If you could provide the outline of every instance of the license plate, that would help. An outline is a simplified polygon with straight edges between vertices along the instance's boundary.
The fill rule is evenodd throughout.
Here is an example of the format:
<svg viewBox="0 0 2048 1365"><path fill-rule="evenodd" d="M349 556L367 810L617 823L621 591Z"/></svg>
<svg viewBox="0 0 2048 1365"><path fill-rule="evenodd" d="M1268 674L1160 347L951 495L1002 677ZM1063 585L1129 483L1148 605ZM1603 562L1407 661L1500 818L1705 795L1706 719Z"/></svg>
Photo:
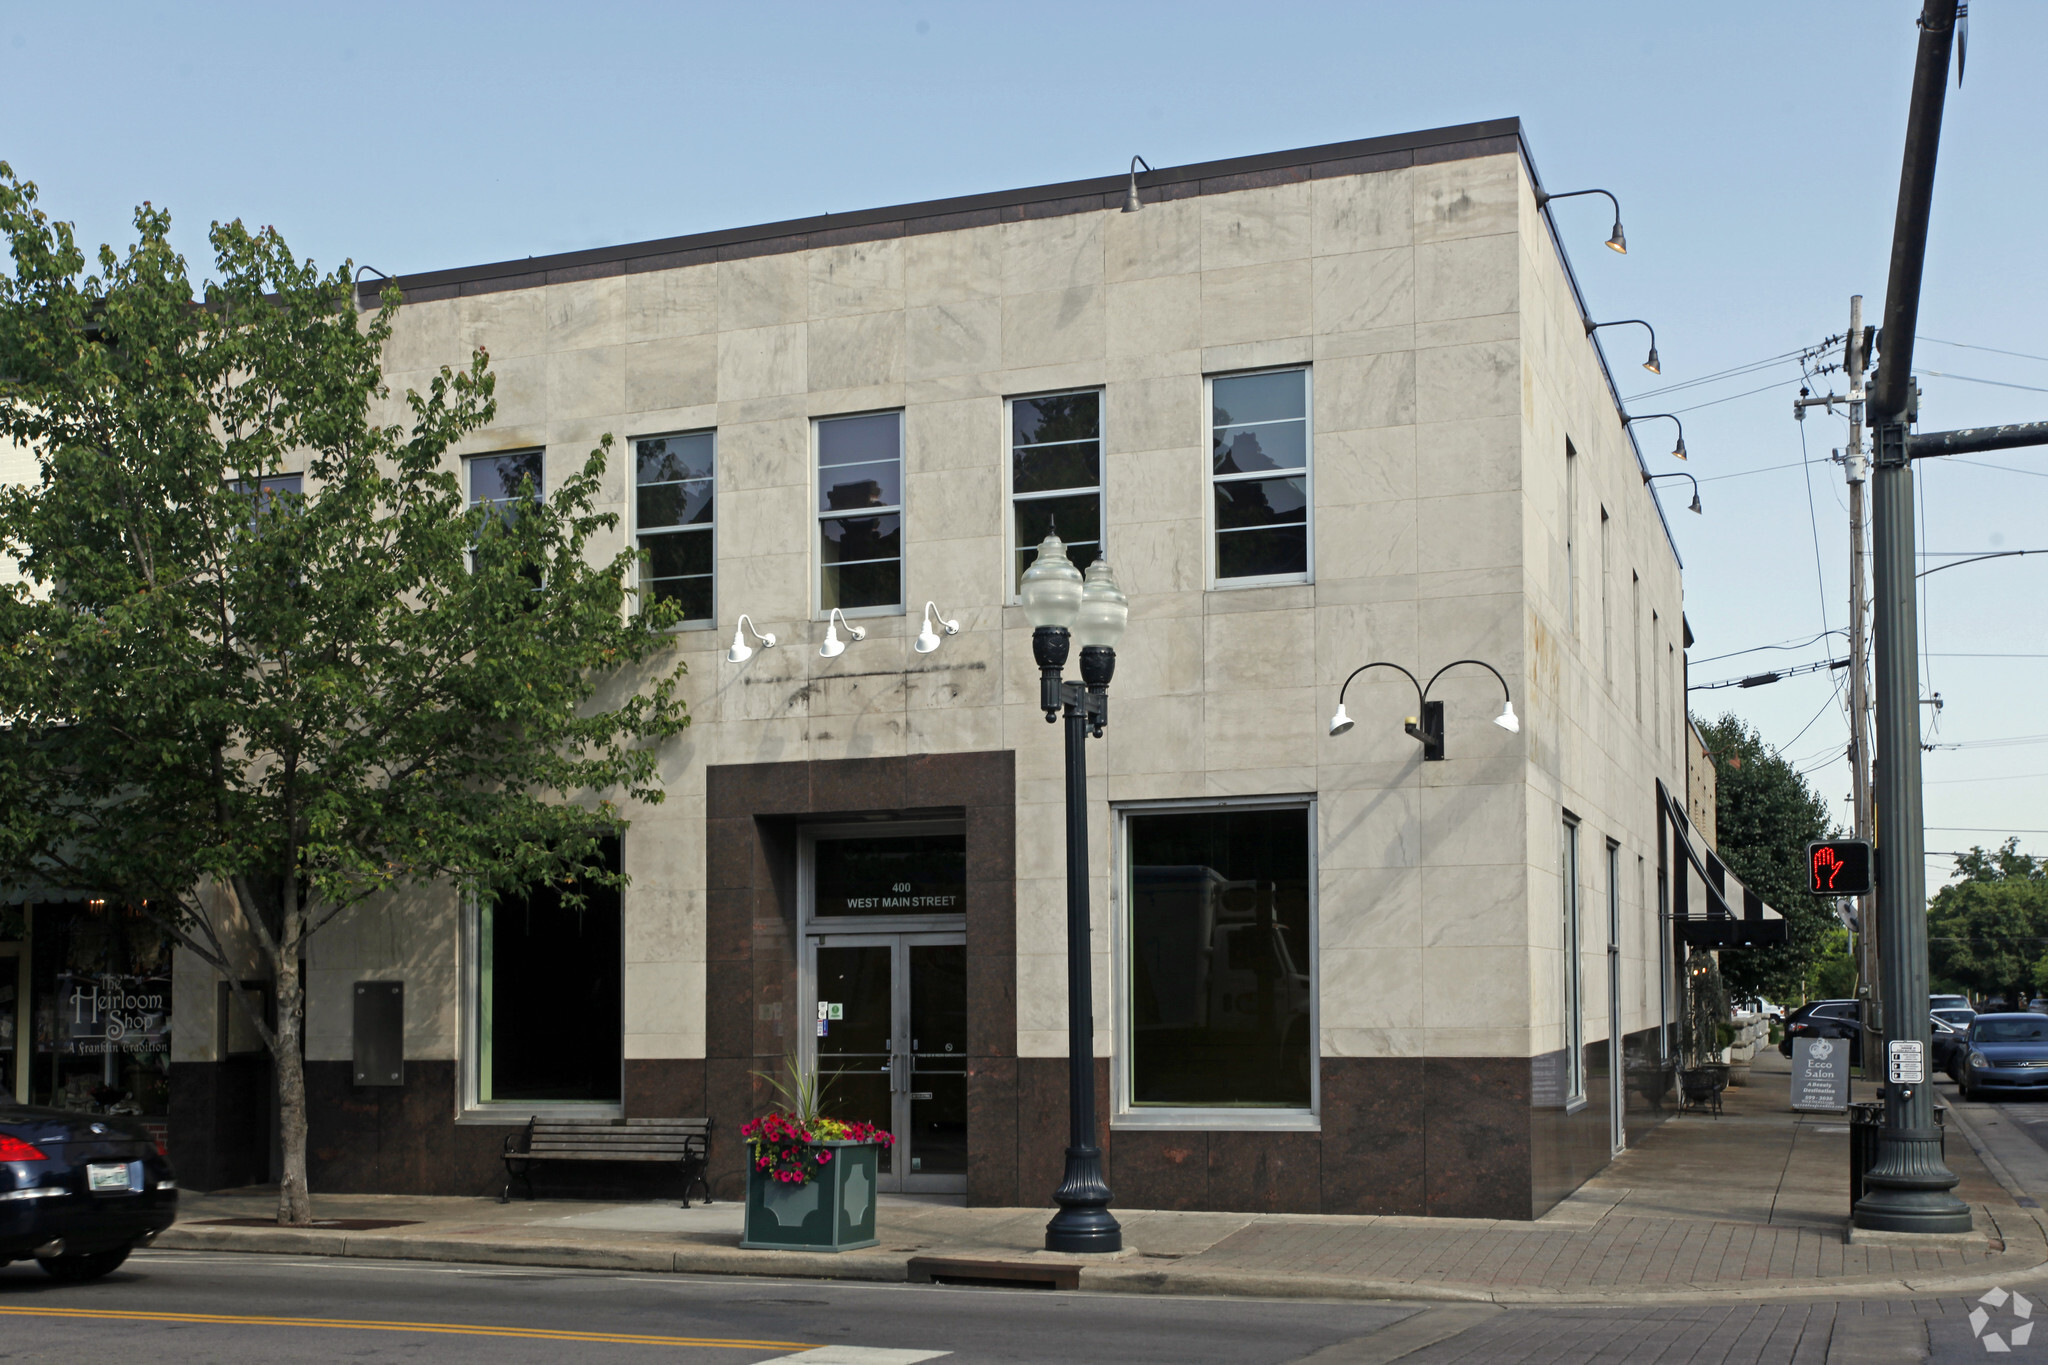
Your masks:
<svg viewBox="0 0 2048 1365"><path fill-rule="evenodd" d="M90 1164L87 1169L89 1188L92 1192L115 1191L126 1191L132 1188L130 1166L125 1163L115 1164Z"/></svg>

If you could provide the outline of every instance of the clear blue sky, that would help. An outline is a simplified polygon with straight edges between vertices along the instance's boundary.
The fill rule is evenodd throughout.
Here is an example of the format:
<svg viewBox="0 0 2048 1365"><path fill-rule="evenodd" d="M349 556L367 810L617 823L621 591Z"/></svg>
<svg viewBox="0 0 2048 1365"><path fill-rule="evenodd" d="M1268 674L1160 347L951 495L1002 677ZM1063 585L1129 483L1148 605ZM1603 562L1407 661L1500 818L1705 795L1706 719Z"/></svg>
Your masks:
<svg viewBox="0 0 2048 1365"><path fill-rule="evenodd" d="M1580 199L1557 210L1594 315L1649 317L1659 328L1663 379L1638 370L1640 329L1616 332L1607 347L1627 396L1797 350L1843 329L1850 292L1882 308L1917 0L1736 6L1567 3L1131 4L583 4L15 6L0 18L0 153L91 240L124 240L131 205L149 199L182 217L181 243L198 261L213 217L276 224L302 254L414 271L1117 172L1135 152L1162 166L1517 114L1553 191L1600 184L1621 196L1631 254L1608 253L1601 205ZM1828 643L1707 661L1752 646L1801 641L1846 622L1846 496L1826 453L1844 442L1841 420L1790 421L1797 367L1783 364L1631 404L1636 411L1681 407L1707 514L1691 517L1682 479L1661 485L1684 558L1697 683L1823 657ZM1950 94L1920 334L2048 358L2048 276L2041 257L2048 203L2047 4L1977 0L1965 87ZM1936 743L2048 735L2048 554L1961 567L1927 579L1928 687L1943 697ZM2025 849L2048 850L2048 742L1936 751L1925 756L1930 849L1960 848L2020 829ZM1926 551L2048 548L2048 450L1923 469ZM1919 351L1928 428L2048 417L2048 362L1924 341ZM1739 711L1842 798L1846 726L1826 675L1693 696L1696 712ZM1661 451L1670 424L1651 424L1644 449Z"/></svg>

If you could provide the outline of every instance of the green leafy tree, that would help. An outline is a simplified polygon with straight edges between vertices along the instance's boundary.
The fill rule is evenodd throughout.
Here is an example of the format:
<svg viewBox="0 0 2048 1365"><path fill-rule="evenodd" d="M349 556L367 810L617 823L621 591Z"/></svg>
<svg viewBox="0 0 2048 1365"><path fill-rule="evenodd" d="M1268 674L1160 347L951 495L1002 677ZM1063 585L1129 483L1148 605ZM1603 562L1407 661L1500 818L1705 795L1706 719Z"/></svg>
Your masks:
<svg viewBox="0 0 2048 1365"><path fill-rule="evenodd" d="M2048 989L2048 861L2019 853L2017 836L1991 852L1977 846L1956 857L1955 880L1940 890L1928 904L1929 961L1936 974L1958 984L1980 999L2002 993L2014 1008L2022 1008L2034 989Z"/></svg>
<svg viewBox="0 0 2048 1365"><path fill-rule="evenodd" d="M1694 720L1715 767L1717 848L1726 865L1748 887L1785 918L1789 931L1784 946L1732 950L1722 954L1721 969L1732 997L1788 999L1796 995L1825 949L1829 932L1839 924L1828 901L1811 896L1805 889L1805 849L1809 841L1829 837L1829 805L1755 729L1730 712L1712 723Z"/></svg>
<svg viewBox="0 0 2048 1365"><path fill-rule="evenodd" d="M346 267L328 275L293 257L275 231L217 222L210 232L217 276L196 295L163 211L143 206L126 252L102 246L92 272L69 227L37 209L35 188L0 163L0 219L13 269L0 278L0 432L35 456L34 482L0 491L0 550L20 573L0 594L0 876L109 895L143 910L227 978L274 1058L284 1159L279 1221L309 1222L301 964L309 939L369 897L404 885L450 884L483 898L543 882L582 886L598 839L622 826L621 804L661 800L655 746L687 724L670 652L673 608L627 609L633 554L602 551L616 517L595 510L611 438L544 495L529 486L506 505L468 508L451 452L493 418L493 378L482 350L403 399L404 422L380 425L381 356L399 300L394 290L372 317L357 316ZM275 1020L239 984L253 958L273 985ZM298 493L261 482L288 468L304 473Z"/></svg>

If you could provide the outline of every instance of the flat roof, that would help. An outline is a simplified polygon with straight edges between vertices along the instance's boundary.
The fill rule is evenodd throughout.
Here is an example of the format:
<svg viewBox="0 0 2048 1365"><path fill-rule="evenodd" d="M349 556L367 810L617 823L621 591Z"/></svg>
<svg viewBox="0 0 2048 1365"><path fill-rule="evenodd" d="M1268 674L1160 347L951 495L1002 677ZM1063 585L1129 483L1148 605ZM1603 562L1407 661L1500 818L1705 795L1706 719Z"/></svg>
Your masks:
<svg viewBox="0 0 2048 1365"><path fill-rule="evenodd" d="M816 248L1121 208L1129 181L1128 172L1104 177L835 214L399 276L394 279L410 302L424 302ZM1139 172L1140 191L1150 203L1492 155L1525 154L1519 118L1509 118ZM370 280L358 283L359 301L373 307L384 281Z"/></svg>

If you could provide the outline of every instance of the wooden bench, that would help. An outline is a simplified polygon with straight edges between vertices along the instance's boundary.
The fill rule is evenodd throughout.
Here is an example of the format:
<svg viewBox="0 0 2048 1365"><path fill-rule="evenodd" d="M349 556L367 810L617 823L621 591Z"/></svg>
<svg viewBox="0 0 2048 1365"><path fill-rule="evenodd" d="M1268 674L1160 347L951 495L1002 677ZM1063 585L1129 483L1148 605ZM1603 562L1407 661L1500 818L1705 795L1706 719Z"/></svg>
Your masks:
<svg viewBox="0 0 2048 1365"><path fill-rule="evenodd" d="M712 1203L706 1176L711 1118L593 1120L545 1119L535 1116L520 1133L505 1138L503 1157L508 1175L499 1203L508 1203L514 1178L524 1180L529 1200L534 1197L531 1175L535 1162L663 1162L680 1164L684 1177L683 1208L689 1208L691 1186L703 1188L703 1204Z"/></svg>

